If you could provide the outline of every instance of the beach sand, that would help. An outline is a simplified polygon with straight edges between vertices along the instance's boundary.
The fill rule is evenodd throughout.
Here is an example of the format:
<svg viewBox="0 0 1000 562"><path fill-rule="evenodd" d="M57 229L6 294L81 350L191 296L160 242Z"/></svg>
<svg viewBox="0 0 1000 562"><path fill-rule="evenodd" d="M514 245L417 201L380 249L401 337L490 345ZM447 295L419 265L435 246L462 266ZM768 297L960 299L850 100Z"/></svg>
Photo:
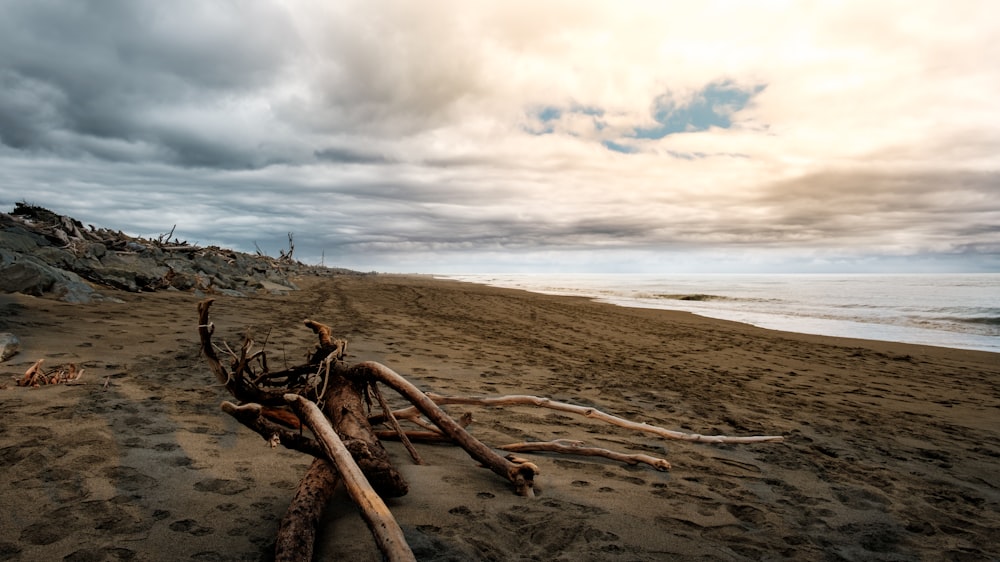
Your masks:
<svg viewBox="0 0 1000 562"><path fill-rule="evenodd" d="M593 446L665 457L674 465L669 473L587 457L523 452L541 468L539 498L519 498L504 481L452 446L417 444L428 465L414 466L398 442L386 446L410 484L409 496L387 500L419 560L987 560L1000 558L1000 358L990 353L783 333L676 312L621 308L576 298L547 296L416 276L344 275L296 280L303 289L285 296L219 297L213 308L216 341L236 346L247 329L267 345L271 366L301 364L316 343L303 318L324 322L349 341L348 359L381 361L428 391L454 395L532 394L589 406L630 419L690 433L734 435L781 434L782 443L712 445L665 440L564 413L529 407L495 409L448 406L451 413L473 412L472 433L491 446L525 440L580 439ZM110 293L126 302L74 305L17 295L0 295L0 330L18 334L22 351L0 366L0 560L269 560L279 522L310 457L268 445L217 407L229 395L216 383L198 349L195 295L176 291L143 294ZM380 560L373 541L353 506L340 492L325 518L317 559ZM80 384L20 389L11 381L41 357L49 367L71 362L86 368Z"/></svg>

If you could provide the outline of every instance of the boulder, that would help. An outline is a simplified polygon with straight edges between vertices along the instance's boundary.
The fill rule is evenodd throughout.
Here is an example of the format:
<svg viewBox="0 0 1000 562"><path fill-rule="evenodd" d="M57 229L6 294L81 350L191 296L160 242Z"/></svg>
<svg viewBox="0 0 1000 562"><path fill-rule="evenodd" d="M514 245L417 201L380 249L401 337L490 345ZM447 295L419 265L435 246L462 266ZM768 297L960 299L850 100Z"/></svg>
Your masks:
<svg viewBox="0 0 1000 562"><path fill-rule="evenodd" d="M0 334L0 361L4 361L17 353L20 346L20 341L13 333L5 332Z"/></svg>
<svg viewBox="0 0 1000 562"><path fill-rule="evenodd" d="M53 297L68 302L80 303L91 302L97 293L76 273L55 268L31 256L15 256L9 263L7 258L0 259L0 292L25 294L42 297Z"/></svg>

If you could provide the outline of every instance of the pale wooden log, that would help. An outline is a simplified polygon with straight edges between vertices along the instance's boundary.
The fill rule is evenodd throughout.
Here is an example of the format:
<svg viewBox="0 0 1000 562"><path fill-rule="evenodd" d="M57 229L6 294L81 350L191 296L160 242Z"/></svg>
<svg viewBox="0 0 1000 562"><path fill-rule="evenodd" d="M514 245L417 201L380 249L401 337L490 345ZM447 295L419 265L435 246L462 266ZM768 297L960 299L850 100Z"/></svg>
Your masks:
<svg viewBox="0 0 1000 562"><path fill-rule="evenodd" d="M299 395L288 394L284 397L304 422L313 432L344 482L349 495L358 506L383 555L390 561L415 561L415 557L410 549L400 528L386 505L370 485L344 444L320 409L313 403Z"/></svg>
<svg viewBox="0 0 1000 562"><path fill-rule="evenodd" d="M276 539L275 562L296 562L312 560L317 528L326 506L334 494L338 481L338 477L329 461L324 458L316 458L302 479L279 527Z"/></svg>
<svg viewBox="0 0 1000 562"><path fill-rule="evenodd" d="M196 246L173 245L171 246L164 246L160 248L164 251L173 252L189 253L193 253L202 249Z"/></svg>
<svg viewBox="0 0 1000 562"><path fill-rule="evenodd" d="M593 447L587 447L580 441L561 439L545 442L527 442L515 443L497 447L504 451L521 452L543 451L586 456L595 456L602 457L632 465L643 463L647 464L661 471L669 470L671 466L669 462L663 459L643 454L630 454L617 452L606 449Z"/></svg>
<svg viewBox="0 0 1000 562"><path fill-rule="evenodd" d="M377 362L367 361L355 365L351 370L354 377L374 379L384 383L401 394L412 403L428 418L476 460L497 474L511 481L514 485L517 494L530 497L534 497L534 475L540 472L537 466L531 463L514 463L504 458L472 436L450 416L434 403L420 390L406 379L388 367Z"/></svg>
<svg viewBox="0 0 1000 562"><path fill-rule="evenodd" d="M528 405L572 413L628 429L650 433L669 439L695 442L714 443L735 443L780 442L785 439L781 436L757 436L737 437L717 435L707 435L693 434L670 430L644 423L630 421L601 411L594 408L555 401L547 398L528 395L512 395L499 397L479 398L448 396L431 393L426 396L436 404L443 405L454 404L488 406Z"/></svg>

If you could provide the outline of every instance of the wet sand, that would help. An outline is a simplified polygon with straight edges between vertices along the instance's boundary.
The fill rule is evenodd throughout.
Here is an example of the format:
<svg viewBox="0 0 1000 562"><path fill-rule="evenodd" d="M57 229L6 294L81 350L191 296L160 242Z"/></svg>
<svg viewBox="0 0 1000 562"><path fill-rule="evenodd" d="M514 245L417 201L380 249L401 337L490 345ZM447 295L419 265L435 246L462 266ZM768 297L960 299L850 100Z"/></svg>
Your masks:
<svg viewBox="0 0 1000 562"><path fill-rule="evenodd" d="M775 332L678 312L620 308L575 298L547 296L415 276L378 275L299 279L301 290L286 296L218 297L213 312L217 340L236 346L247 329L267 345L271 365L302 363L315 342L300 322L307 317L326 323L349 342L348 359L381 361L429 392L483 396L532 394L593 407L630 419L690 433L734 435L782 434L783 443L717 445L669 441L552 410L523 407L496 409L448 406L452 413L473 412L472 433L491 446L526 440L578 439L597 447L664 457L674 465L669 473L600 459L543 453L522 453L541 468L539 498L515 497L508 484L451 446L417 445L428 466L414 466L398 443L386 445L410 484L410 495L387 501L420 560L926 560L988 560L1000 556L1000 356L990 353ZM73 305L17 295L0 295L0 330L18 334L22 351L0 365L0 560L267 560L280 519L310 459L298 453L272 448L217 409L227 397L198 353L195 294L163 292L147 294L112 293L126 302ZM341 493L327 513L318 559L373 560L381 559L356 511ZM11 379L41 357L50 366L73 362L86 368L80 385L17 388Z"/></svg>

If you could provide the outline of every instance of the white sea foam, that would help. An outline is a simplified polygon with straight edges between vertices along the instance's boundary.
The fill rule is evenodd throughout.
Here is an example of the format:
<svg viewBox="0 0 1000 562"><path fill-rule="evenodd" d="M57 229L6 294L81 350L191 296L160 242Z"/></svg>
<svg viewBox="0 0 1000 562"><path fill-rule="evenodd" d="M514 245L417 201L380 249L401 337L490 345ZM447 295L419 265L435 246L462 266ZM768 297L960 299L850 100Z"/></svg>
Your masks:
<svg viewBox="0 0 1000 562"><path fill-rule="evenodd" d="M618 305L690 311L705 316L743 322L767 328L796 332L1000 352L1000 274L862 274L840 275L774 274L746 275L649 275L607 274L601 275L502 274L498 275L451 275L453 279L544 293L583 296Z"/></svg>

